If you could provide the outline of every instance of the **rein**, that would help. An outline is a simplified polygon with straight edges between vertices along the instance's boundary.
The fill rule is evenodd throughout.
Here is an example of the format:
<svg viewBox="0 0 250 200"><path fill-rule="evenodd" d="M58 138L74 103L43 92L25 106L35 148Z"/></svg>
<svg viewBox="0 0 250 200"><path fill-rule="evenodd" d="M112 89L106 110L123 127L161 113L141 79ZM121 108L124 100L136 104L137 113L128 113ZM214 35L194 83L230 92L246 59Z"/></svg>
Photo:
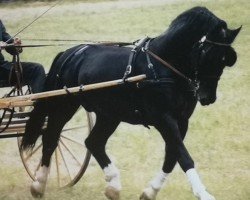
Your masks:
<svg viewBox="0 0 250 200"><path fill-rule="evenodd" d="M62 46L74 45L78 45L80 44L75 44L69 43L71 44L42 44L26 45L18 45L10 44L0 45L0 49L9 48L7 47L12 48L10 47L17 48L28 48L41 47L45 47ZM90 43L85 43L82 45L94 45L92 44L98 45L115 46L123 46L134 45L134 43L128 42L112 42L106 41L100 42L102 41L98 42L93 42L87 41Z"/></svg>
<svg viewBox="0 0 250 200"><path fill-rule="evenodd" d="M144 48L141 50L150 55L166 67L173 71L174 72L188 82L188 83L191 87L194 92L194 96L197 96L197 92L199 88L199 81L197 81L197 74L195 80L193 80L185 75L181 72L175 68L170 64L151 51L147 48Z"/></svg>
<svg viewBox="0 0 250 200"><path fill-rule="evenodd" d="M173 66L171 64L164 60L160 57L150 50L149 51L149 46L150 40L148 40L145 46L146 47L142 47L142 51L146 53L149 67L153 72L154 73L154 77L156 77L155 72L153 65L150 60L149 56L148 55L152 56L155 59L166 67L168 68L188 82L188 83L192 88L194 92L195 97L197 93L197 91L199 88L199 82L197 80L197 73L196 71L196 76L195 80L193 80L178 70ZM157 80L158 82L162 80ZM167 81L169 82L168 79Z"/></svg>
<svg viewBox="0 0 250 200"><path fill-rule="evenodd" d="M24 30L28 28L39 19L42 17L53 8L57 6L57 5L63 1L65 0L58 0L58 1L46 10L32 21L28 24L25 26L14 35L5 42L7 43L17 36L19 34L24 31Z"/></svg>
<svg viewBox="0 0 250 200"><path fill-rule="evenodd" d="M143 51L149 54L153 57L158 61L168 68L170 69L180 76L186 80L190 83L194 82L192 81L193 80L189 78L182 73L167 62L154 53L148 49L143 48Z"/></svg>
<svg viewBox="0 0 250 200"><path fill-rule="evenodd" d="M116 45L123 46L130 45L134 45L136 41L134 42L122 42L106 41L93 41L89 40L73 39L43 39L41 38L39 39L26 38L21 40L29 41L33 41L50 42L83 42L83 43L88 45L89 44L102 44L113 45L111 44ZM66 43L65 45L67 45Z"/></svg>

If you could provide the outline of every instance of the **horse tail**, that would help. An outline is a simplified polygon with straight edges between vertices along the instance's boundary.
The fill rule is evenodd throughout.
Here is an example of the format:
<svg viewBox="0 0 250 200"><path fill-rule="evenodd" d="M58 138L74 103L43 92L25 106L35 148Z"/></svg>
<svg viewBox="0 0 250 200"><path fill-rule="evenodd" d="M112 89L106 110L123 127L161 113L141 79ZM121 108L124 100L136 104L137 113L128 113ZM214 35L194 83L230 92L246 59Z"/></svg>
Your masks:
<svg viewBox="0 0 250 200"><path fill-rule="evenodd" d="M42 100L40 102L39 100L35 103L34 108L31 112L29 117L30 117L26 124L25 132L21 143L21 149L25 150L26 149L31 149L34 147L37 140L39 136L43 134L43 128L46 116L48 116L48 110L49 110L48 106L49 102L47 100L46 102ZM63 53L64 52L60 52L55 58L51 66L49 74L46 78L45 85L45 91L53 90L54 88L48 83L50 83L51 75L55 73L58 60Z"/></svg>
<svg viewBox="0 0 250 200"><path fill-rule="evenodd" d="M26 149L31 149L34 147L37 140L39 136L43 134L43 127L47 113L46 103L44 101L40 101L36 103L33 110L31 111L29 120L27 121L25 129L25 132L22 139L21 145L21 149L25 150Z"/></svg>

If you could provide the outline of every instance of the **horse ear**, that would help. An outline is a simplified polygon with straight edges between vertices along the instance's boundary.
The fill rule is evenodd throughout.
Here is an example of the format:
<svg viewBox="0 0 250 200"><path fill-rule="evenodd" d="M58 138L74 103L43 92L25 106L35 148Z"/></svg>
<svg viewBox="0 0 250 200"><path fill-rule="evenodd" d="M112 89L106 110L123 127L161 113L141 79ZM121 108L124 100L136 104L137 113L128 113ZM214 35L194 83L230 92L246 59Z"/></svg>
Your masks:
<svg viewBox="0 0 250 200"><path fill-rule="evenodd" d="M237 59L237 55L235 51L234 52L233 48L231 48L227 50L225 56L225 65L229 67L233 66L235 63Z"/></svg>
<svg viewBox="0 0 250 200"><path fill-rule="evenodd" d="M228 43L231 44L233 42L240 31L242 27L241 25L239 28L232 30L228 29L227 31Z"/></svg>

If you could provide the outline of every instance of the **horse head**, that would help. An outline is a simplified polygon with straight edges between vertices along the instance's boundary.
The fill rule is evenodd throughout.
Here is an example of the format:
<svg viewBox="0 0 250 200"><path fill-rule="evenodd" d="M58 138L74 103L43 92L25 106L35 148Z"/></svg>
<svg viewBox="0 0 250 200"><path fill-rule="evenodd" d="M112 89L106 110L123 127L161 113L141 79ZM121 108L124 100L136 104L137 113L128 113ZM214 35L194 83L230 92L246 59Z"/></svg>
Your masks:
<svg viewBox="0 0 250 200"><path fill-rule="evenodd" d="M230 67L234 65L237 59L237 55L235 51L231 45L242 28L240 26L238 29L232 30L228 29L226 24L227 23L223 22L212 30L201 38L201 40L194 45L195 58L196 62L195 66L196 74L196 78L199 83L199 87L197 91L197 95L198 99L202 105L208 105L214 103L216 100L216 94L218 82L223 72L223 70L226 66Z"/></svg>
<svg viewBox="0 0 250 200"><path fill-rule="evenodd" d="M177 16L172 22L166 31L152 41L150 48L160 56L174 66L179 71L191 80L193 80L191 86L195 92L199 101L203 105L208 105L214 103L216 99L216 93L218 82L225 66L233 66L237 59L237 55L231 45L237 36L241 29L241 27L232 31L227 27L227 23L216 16L205 7L194 7Z"/></svg>

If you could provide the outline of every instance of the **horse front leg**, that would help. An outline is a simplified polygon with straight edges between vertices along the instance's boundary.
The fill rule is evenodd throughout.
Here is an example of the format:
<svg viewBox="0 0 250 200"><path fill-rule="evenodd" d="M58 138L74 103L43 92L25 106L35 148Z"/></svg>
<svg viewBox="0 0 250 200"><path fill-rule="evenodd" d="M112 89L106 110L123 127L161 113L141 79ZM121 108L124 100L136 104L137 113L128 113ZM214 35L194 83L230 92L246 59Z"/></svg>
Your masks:
<svg viewBox="0 0 250 200"><path fill-rule="evenodd" d="M173 146L165 144L165 158L162 169L156 175L150 182L148 187L145 189L144 190L140 198L142 200L152 200L156 199L157 194L163 186L168 177L174 168L177 162L177 153L175 148L173 148ZM188 119L181 119L178 124L182 140L185 138L188 127ZM163 132L165 130L164 129L159 127L159 132Z"/></svg>
<svg viewBox="0 0 250 200"><path fill-rule="evenodd" d="M181 127L177 120L172 117L168 115L165 115L162 121L156 127L161 134L167 146L165 159L162 171L152 180L149 188L145 189L141 199L146 200L152 200L156 199L156 195L161 188L166 178L173 169L177 160L179 163L184 172L185 172L193 190L194 195L201 200L215 200L215 198L207 192L205 187L201 181L197 172L194 167L194 163L185 146L183 142L183 133L187 131L185 131L185 126ZM187 123L186 126L187 128Z"/></svg>

